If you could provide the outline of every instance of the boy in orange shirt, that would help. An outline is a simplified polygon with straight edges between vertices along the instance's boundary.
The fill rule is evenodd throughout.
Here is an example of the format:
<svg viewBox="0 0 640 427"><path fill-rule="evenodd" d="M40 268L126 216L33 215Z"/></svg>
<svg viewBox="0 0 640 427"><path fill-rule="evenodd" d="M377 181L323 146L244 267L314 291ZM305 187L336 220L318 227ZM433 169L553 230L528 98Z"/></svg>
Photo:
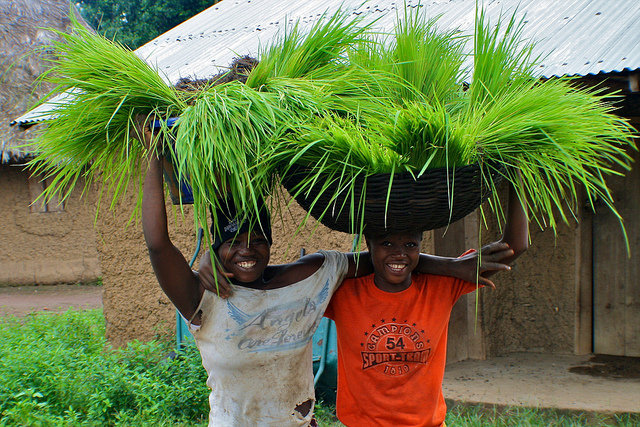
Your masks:
<svg viewBox="0 0 640 427"><path fill-rule="evenodd" d="M421 232L365 236L376 273L364 277L345 280L334 294L324 315L336 322L338 341L338 375L337 416L347 426L387 426L392 427L413 426L436 427L444 426L446 410L442 387L445 366L448 325L452 307L461 295L472 292L478 288L478 284L451 277L413 273L420 255ZM502 241L508 243L514 254L504 263L512 262L528 248L528 223L525 211L511 186L507 221Z"/></svg>

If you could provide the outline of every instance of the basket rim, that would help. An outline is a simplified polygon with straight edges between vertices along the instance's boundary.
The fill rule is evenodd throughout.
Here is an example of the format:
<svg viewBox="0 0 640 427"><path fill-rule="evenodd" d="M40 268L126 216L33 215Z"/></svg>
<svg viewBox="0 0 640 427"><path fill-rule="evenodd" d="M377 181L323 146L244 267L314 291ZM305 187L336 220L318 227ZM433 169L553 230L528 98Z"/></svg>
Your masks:
<svg viewBox="0 0 640 427"><path fill-rule="evenodd" d="M313 171L313 167L298 165L283 179L282 183L289 193L309 215L333 230L350 233L360 233L365 228L415 230L424 231L449 225L474 211L490 197L495 187L506 176L504 164L477 162L467 165L427 169L420 177L409 171L392 173L356 174L350 183L345 184L339 174L328 172ZM301 176L318 174L318 183L304 187L300 186ZM355 195L357 209L352 216L349 202L354 207L353 192L360 192ZM463 180L454 191L451 180ZM321 179L323 175L332 177L332 182L328 184ZM417 197L407 197L413 192ZM345 201L345 196L353 199ZM378 193L372 195L372 189ZM394 176L390 186L391 175ZM362 194L364 188L364 200Z"/></svg>

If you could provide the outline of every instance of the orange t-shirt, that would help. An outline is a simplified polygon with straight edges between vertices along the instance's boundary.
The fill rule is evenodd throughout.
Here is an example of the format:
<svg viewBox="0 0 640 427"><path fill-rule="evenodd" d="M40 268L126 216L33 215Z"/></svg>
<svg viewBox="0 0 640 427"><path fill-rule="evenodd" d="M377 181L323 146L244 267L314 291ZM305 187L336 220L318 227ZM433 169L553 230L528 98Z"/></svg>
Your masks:
<svg viewBox="0 0 640 427"><path fill-rule="evenodd" d="M346 426L387 426L391 427L414 426L440 427L445 420L446 406L442 392L442 384L445 368L448 324L452 307L461 295L476 290L478 285L455 278L412 273L412 285L402 292L390 293L382 291L374 285L373 274L362 278L345 280L334 294L324 315L336 321L338 350L338 375L337 416Z"/></svg>

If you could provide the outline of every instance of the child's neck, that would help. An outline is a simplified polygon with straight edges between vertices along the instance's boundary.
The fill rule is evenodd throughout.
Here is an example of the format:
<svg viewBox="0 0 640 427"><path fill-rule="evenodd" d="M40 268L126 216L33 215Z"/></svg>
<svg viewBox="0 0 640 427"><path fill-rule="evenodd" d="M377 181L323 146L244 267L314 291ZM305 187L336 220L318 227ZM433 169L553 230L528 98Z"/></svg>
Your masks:
<svg viewBox="0 0 640 427"><path fill-rule="evenodd" d="M384 292L392 293L396 293L401 292L407 289L411 286L411 273L402 282L398 283L391 282L387 280L383 277L375 273L374 278L374 283L376 287L380 290Z"/></svg>

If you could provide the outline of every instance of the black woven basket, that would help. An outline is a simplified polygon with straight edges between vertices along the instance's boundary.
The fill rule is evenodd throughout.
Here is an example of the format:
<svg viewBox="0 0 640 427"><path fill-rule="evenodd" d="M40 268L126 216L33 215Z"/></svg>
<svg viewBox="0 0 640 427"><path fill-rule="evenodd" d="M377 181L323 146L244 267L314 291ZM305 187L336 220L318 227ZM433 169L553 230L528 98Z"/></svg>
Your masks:
<svg viewBox="0 0 640 427"><path fill-rule="evenodd" d="M364 223L366 231L373 233L425 231L442 227L461 219L479 207L491 194L493 188L490 184L497 185L502 177L503 169L495 165L471 165L453 168L440 168L428 170L418 179L408 172L394 174L391 190L387 205L387 196L391 174L376 174L367 178L359 177L351 185L337 182L327 183L328 175L323 181L322 177L309 191L300 191L300 182L312 172L307 168L301 167L292 170L281 179L284 186L300 205L316 219L326 226L334 230L349 233L356 233L360 231L362 209L354 209L357 216L352 219L350 206L361 206L364 197ZM344 186L353 185L353 191L349 197ZM344 189L336 199L331 199L339 188Z"/></svg>

